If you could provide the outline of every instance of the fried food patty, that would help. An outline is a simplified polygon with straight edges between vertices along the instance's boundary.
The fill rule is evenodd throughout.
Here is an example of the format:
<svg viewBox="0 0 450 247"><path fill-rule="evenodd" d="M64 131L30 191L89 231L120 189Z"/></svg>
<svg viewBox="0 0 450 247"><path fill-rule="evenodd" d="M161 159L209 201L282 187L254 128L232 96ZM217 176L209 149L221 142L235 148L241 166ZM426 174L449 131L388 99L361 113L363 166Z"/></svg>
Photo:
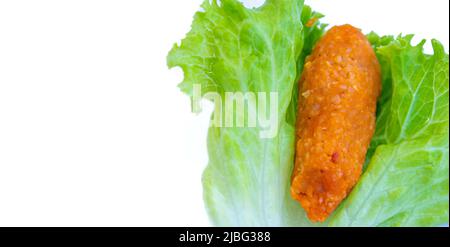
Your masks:
<svg viewBox="0 0 450 247"><path fill-rule="evenodd" d="M360 177L367 150L375 130L376 106L381 89L381 77L380 66L374 51L366 37L359 30L349 25L332 27L317 44L312 53L306 60L300 83L300 98L296 131L296 148L295 165L292 176L291 193L292 197L301 203L310 220L323 223L349 193Z"/></svg>

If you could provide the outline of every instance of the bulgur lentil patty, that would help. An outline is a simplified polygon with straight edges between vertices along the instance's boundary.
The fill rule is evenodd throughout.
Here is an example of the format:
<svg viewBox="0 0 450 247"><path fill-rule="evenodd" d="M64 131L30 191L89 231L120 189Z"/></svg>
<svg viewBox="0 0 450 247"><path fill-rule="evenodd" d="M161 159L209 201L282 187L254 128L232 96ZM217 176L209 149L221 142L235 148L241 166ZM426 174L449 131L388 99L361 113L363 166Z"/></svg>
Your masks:
<svg viewBox="0 0 450 247"><path fill-rule="evenodd" d="M381 77L380 66L374 51L366 37L362 34L360 30L349 25L332 27L317 44L312 53L306 60L300 83L300 100L298 110L296 134L296 148L295 165L292 176L291 194L302 206L311 220L317 222L323 222L349 193L360 177L367 150L375 130L376 106L381 89Z"/></svg>

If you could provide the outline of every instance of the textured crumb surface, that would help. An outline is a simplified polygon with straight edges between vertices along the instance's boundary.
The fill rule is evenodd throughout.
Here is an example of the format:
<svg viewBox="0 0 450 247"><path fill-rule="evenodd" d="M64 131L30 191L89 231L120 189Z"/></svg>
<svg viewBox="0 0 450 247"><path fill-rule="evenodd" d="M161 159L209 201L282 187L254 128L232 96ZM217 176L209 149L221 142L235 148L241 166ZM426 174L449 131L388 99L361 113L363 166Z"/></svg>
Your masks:
<svg viewBox="0 0 450 247"><path fill-rule="evenodd" d="M295 165L292 177L291 194L293 198L300 202L311 220L317 222L325 221L328 217L348 194L359 179L367 150L375 129L376 105L381 88L380 66L375 54L368 40L359 30L349 25L332 27L317 44L312 53L306 60L300 83L300 97L296 136L296 150Z"/></svg>

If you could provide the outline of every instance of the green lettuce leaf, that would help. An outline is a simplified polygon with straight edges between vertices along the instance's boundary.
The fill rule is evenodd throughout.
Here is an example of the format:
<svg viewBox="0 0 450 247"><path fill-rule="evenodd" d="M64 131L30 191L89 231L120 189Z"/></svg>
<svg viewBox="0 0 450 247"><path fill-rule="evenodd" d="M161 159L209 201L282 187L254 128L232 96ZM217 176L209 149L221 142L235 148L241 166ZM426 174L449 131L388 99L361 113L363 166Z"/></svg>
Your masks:
<svg viewBox="0 0 450 247"><path fill-rule="evenodd" d="M423 52L423 42L415 46L411 45L412 36L397 37L389 36L380 37L374 33L368 35L382 66L383 76L383 91L379 100L376 132L368 152L363 176L351 193L325 224L313 224L307 219L301 206L289 196L290 176L293 165L298 89L297 83L306 57L323 33L325 25L318 22L310 27L304 26L310 19L323 17L318 13L314 12L300 0L267 0L263 6L255 9L245 8L238 0L205 0L202 6L203 10L195 15L191 30L180 44L173 47L167 59L169 67L181 66L185 77L179 86L184 93L195 96L195 85L201 85L201 94L217 93L222 99L226 98L226 92L277 93L277 114L278 134L273 138L261 138L260 133L265 127L258 124L256 128L240 127L210 127L208 135L208 147L209 163L203 175L204 199L207 211L213 224L217 226L433 226L448 223L449 163L449 109L449 59L440 43L433 40L434 54L429 56ZM247 101L247 112L256 112L256 104ZM224 108L223 103L214 101L217 110ZM218 117L213 114L211 121Z"/></svg>
<svg viewBox="0 0 450 247"><path fill-rule="evenodd" d="M412 34L395 39L391 36L379 37L372 33L368 37L374 45L382 67L383 75L383 92L379 102L376 131L367 156L368 163L366 171L346 201L342 203L330 222L330 226L437 226L449 222L449 107L449 58L441 44L437 40L432 40L434 55L426 55L423 51L424 40L416 46L411 45Z"/></svg>
<svg viewBox="0 0 450 247"><path fill-rule="evenodd" d="M260 138L261 126L254 128L242 128L234 127L224 128L210 127L208 137L209 163L203 175L204 199L207 211L213 224L219 226L268 226L309 225L304 212L298 203L290 198L289 190L294 151L296 99L297 83L304 58L322 33L324 26L317 23L311 27L305 27L304 23L313 17L320 18L320 14L313 12L300 1L284 0L267 0L263 6L255 9L247 9L238 1L234 0L205 1L202 6L203 10L195 15L191 30L180 45L175 45L168 57L168 67L180 66L183 70L185 77L179 88L193 97L195 84L202 85L202 94L216 92L224 98L226 92L278 93L278 134L273 138ZM248 111L255 111L255 105L248 103Z"/></svg>

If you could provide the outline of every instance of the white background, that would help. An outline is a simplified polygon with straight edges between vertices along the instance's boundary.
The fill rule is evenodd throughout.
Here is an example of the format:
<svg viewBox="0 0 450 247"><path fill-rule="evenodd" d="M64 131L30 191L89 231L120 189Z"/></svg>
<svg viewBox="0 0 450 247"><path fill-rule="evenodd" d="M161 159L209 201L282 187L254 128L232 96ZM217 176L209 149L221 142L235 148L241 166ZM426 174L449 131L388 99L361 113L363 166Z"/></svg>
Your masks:
<svg viewBox="0 0 450 247"><path fill-rule="evenodd" d="M175 87L182 79L182 71L175 69L170 71L166 68L165 57L173 44L181 39L189 29L192 17L203 0L128 1L104 0L6 1L0 0L0 226L203 226L209 224L202 202L201 174L207 162L205 139L210 108L198 117L190 113L189 100ZM449 36L449 1L445 0L363 0L308 0L314 9L326 14L325 22L333 24L349 23L368 31L375 30L382 34L415 33L420 38L436 38L442 41L448 50Z"/></svg>

